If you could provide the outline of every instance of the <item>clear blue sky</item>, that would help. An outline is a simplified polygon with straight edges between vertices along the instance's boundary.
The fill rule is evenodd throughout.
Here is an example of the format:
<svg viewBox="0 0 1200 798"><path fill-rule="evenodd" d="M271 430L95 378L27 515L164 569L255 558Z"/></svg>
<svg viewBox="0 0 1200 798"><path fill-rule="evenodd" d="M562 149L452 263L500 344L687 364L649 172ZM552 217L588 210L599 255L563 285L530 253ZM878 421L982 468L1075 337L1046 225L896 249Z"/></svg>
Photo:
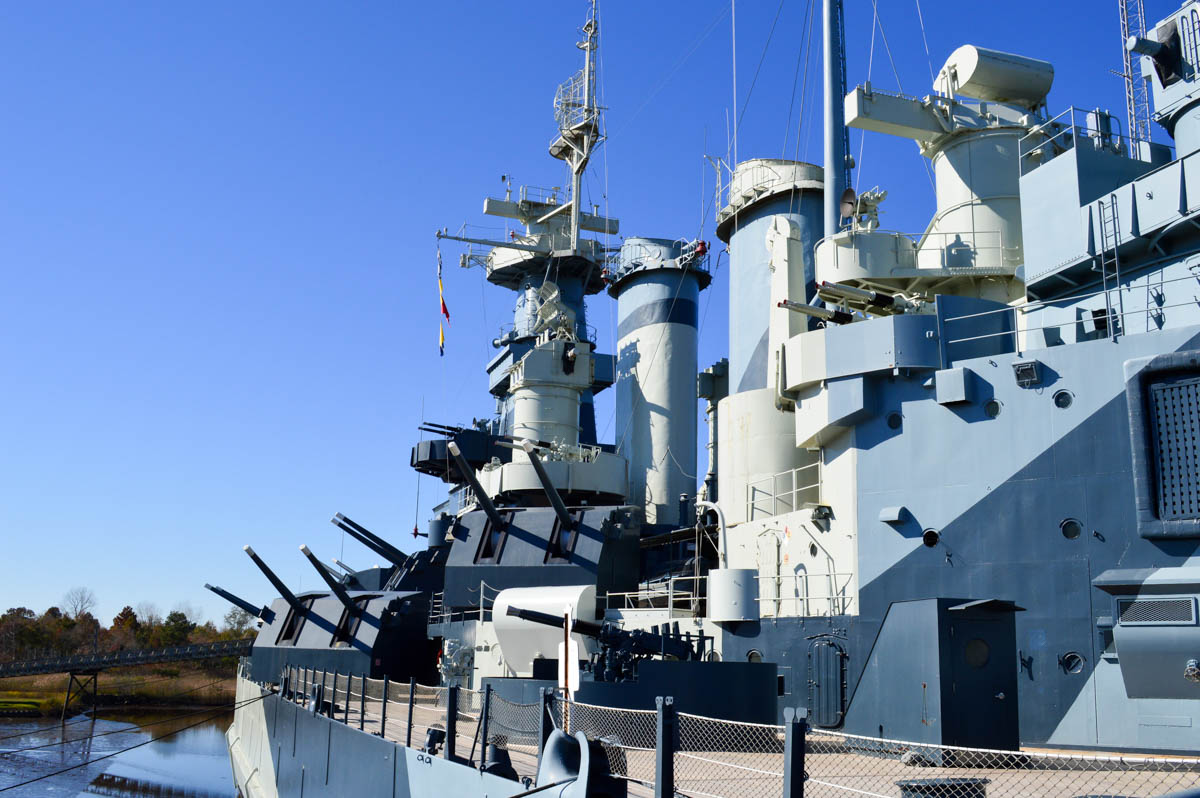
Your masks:
<svg viewBox="0 0 1200 798"><path fill-rule="evenodd" d="M316 576L296 549L305 542L321 557L339 556L343 540L327 518L339 510L410 549L417 481L407 462L420 417L455 424L491 413L483 370L497 326L509 319L512 295L446 257L446 291L453 317L444 358L438 358L434 230L483 223L482 198L500 192L502 172L533 185L561 185L562 171L547 155L554 87L581 64L574 37L586 5L578 0L528 0L522 3L13 3L0 8L0 275L0 609L21 604L42 612L74 584L93 587L105 622L126 603L189 604L218 619L227 607L201 587L208 580L260 601L273 592L239 548L248 542L294 586L315 587ZM729 3L701 1L651 3L611 0L603 4L602 89L612 135L588 178L588 196L621 219L623 234L675 237L698 234L713 178L701 155L724 153L731 91ZM1038 8L1005 2L921 1L933 70L960 44L973 43L1053 60L1057 73L1050 106L1108 107L1124 117L1115 3L1072 0ZM802 100L801 159L820 160L817 53L788 118L807 2L786 0L757 80L749 91L778 3L743 0L737 7L740 157L771 156L792 155ZM867 139L859 186L888 188L884 226L919 232L932 212L932 191L914 144L875 136ZM912 0L882 0L884 30L906 93L927 94L930 68ZM727 343L727 275L723 269L702 300L701 363L722 357ZM870 0L847 0L849 82L865 80L872 25ZM589 300L602 351L611 351L612 302L604 294ZM898 83L877 33L871 81L888 90ZM439 483L422 482L419 518L440 498ZM377 558L350 540L344 559L363 567ZM612 438L611 397L601 397L598 425ZM1176 4L1149 0L1150 24ZM712 240L710 206L703 234Z"/></svg>

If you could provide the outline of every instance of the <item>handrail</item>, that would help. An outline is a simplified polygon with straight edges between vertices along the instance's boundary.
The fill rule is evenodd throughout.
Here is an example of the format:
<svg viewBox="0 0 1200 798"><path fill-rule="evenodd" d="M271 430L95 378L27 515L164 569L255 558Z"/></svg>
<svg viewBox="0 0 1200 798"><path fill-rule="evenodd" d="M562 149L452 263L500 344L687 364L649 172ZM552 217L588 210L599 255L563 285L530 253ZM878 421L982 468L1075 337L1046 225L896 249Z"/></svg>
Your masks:
<svg viewBox="0 0 1200 798"><path fill-rule="evenodd" d="M818 461L757 479L749 482L746 487L746 520L753 520L757 517L770 517L801 509L803 505L816 505L821 503L822 467L820 460ZM815 481L799 484L797 480L801 471L815 471ZM790 478L791 487L779 490L779 478ZM769 502L769 510L761 505L765 502ZM803 495L809 497L804 501L800 500ZM771 486L765 490L762 486L767 484Z"/></svg>

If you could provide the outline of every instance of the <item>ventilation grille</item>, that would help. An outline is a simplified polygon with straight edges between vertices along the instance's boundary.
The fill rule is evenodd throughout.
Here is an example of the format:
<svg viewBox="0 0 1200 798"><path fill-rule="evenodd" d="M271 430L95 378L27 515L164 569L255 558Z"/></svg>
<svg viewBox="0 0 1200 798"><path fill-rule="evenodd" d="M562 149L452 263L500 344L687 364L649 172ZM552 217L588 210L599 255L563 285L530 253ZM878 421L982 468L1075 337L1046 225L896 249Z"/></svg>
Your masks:
<svg viewBox="0 0 1200 798"><path fill-rule="evenodd" d="M1195 601L1191 598L1165 598L1161 599L1124 599L1118 601L1118 611L1119 623L1127 625L1180 624L1194 624L1196 620L1195 615Z"/></svg>
<svg viewBox="0 0 1200 798"><path fill-rule="evenodd" d="M1161 520L1190 519L1200 517L1200 377L1186 380L1156 383L1150 386L1153 415L1153 432L1157 462L1158 513Z"/></svg>

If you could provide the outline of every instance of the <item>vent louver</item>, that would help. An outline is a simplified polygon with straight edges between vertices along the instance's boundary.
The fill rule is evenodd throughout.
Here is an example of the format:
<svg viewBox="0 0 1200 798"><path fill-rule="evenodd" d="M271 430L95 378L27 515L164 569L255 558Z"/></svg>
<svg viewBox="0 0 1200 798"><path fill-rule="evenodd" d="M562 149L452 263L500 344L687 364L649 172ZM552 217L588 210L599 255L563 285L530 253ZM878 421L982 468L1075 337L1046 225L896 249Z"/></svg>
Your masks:
<svg viewBox="0 0 1200 798"><path fill-rule="evenodd" d="M1125 625L1194 624L1196 620L1195 613L1195 600L1191 598L1140 598L1118 600L1118 622Z"/></svg>

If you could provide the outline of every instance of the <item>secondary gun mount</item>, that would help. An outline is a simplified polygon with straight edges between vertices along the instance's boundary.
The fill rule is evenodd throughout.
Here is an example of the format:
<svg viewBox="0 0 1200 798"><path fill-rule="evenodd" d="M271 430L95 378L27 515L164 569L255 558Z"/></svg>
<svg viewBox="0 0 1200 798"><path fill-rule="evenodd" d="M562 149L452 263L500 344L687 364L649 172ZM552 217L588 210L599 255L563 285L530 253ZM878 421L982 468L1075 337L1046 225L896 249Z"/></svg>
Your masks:
<svg viewBox="0 0 1200 798"><path fill-rule="evenodd" d="M206 583L204 587L252 616L262 619L266 623L271 623L276 614L266 606L258 607L236 595L217 586Z"/></svg>
<svg viewBox="0 0 1200 798"><path fill-rule="evenodd" d="M660 632L656 626L653 631L622 629L613 624L591 622L574 618L570 632L597 639L601 650L593 656L588 668L597 682L627 682L636 681L637 663L641 660L656 656L673 658L678 660L697 661L703 659L706 636L693 637L691 633L680 634L677 628ZM563 629L567 619L552 614L510 606L506 614L537 624Z"/></svg>

